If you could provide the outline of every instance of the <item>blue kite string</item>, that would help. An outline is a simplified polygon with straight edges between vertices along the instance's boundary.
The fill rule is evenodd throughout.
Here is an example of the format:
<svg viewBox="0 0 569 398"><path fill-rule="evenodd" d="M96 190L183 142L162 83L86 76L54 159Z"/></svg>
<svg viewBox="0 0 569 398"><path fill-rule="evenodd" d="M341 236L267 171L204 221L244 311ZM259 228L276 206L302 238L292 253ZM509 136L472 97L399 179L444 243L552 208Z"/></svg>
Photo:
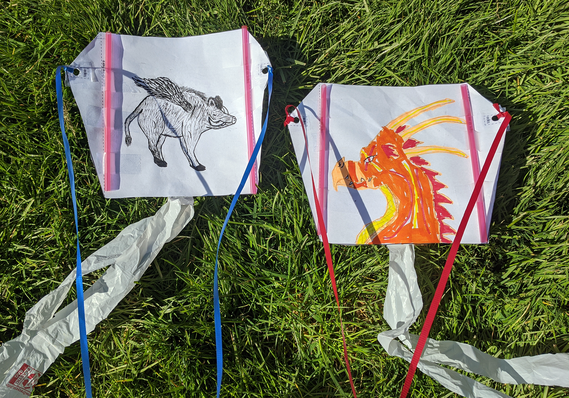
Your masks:
<svg viewBox="0 0 569 398"><path fill-rule="evenodd" d="M272 89L273 70L271 66L268 66L268 99L267 110L265 118L259 138L255 146L243 176L231 203L221 231L217 247L214 274L214 315L215 335L216 347L217 369L217 398L219 398L222 381L223 371L223 353L222 344L221 321L219 297L218 284L218 266L219 250L224 232L234 208L256 160L266 133Z"/></svg>
<svg viewBox="0 0 569 398"><path fill-rule="evenodd" d="M85 388L87 398L92 398L90 368L85 317L84 298L80 249L78 225L78 216L75 189L74 175L70 150L70 146L65 132L63 112L63 100L61 76L61 70L73 73L74 69L67 66L58 66L56 70L56 90L59 121L62 134L69 177L75 222L75 227L77 240L76 261L76 279L77 301L79 322L80 345Z"/></svg>

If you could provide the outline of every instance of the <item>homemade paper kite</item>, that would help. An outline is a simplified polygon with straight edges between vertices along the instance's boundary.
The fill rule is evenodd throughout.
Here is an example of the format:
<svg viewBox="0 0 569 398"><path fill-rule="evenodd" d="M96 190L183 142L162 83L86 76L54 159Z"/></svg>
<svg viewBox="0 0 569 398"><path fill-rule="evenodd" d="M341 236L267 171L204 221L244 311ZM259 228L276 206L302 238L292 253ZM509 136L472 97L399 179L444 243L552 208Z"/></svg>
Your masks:
<svg viewBox="0 0 569 398"><path fill-rule="evenodd" d="M300 123L290 123L289 127L305 185L310 188L310 173L315 176L318 194L330 243L346 244L395 243L451 243L489 148L501 124L501 120L492 120L497 112L493 105L467 84L408 87L372 87L320 84L310 92L298 107L299 116L303 118L308 143L304 138ZM502 139L477 203L476 215L469 221L462 243L486 243L503 143ZM311 189L306 190L314 214L314 196ZM305 152L307 148L312 160L312 170L307 164Z"/></svg>
<svg viewBox="0 0 569 398"><path fill-rule="evenodd" d="M28 397L38 380L66 346L80 339L87 398L91 397L89 361L86 333L93 330L134 286L163 246L180 232L193 216L193 196L235 194L219 237L218 248L230 215L241 193L256 193L261 144L267 128L267 116L261 127L264 90L268 86L270 99L272 88L272 70L268 57L244 26L239 30L194 37L178 38L138 37L101 32L71 64L57 69L56 82L59 116L69 173L77 234L78 220L70 152L63 121L61 69L72 89L84 123L92 156L104 195L109 198L155 196L172 198L154 216L128 226L118 237L85 260L81 259L79 241L77 239L77 267L59 287L41 300L27 313L22 335L0 346L0 397ZM217 358L217 396L220 392L222 368L221 323L219 307L216 258L214 281L214 312ZM83 295L82 275L109 265L103 276ZM79 299L56 313L75 279Z"/></svg>
<svg viewBox="0 0 569 398"><path fill-rule="evenodd" d="M297 108L289 106L285 123L289 128L304 182L319 234L323 242L337 305L340 310L329 244L387 244L390 251L389 281L384 307L384 317L393 330L380 333L377 339L388 353L412 362L400 398L406 397L417 367L452 391L466 397L508 397L503 394L442 365L450 366L489 377L496 381L514 384L568 385L569 354L549 354L505 360L492 357L469 345L450 341L441 342L427 338L444 290L460 243L486 243L505 132L511 117L498 106L489 102L467 84L408 87L365 87L321 84L312 90ZM452 243L451 250L420 336L410 334L409 329L420 313L423 304L414 267L414 243ZM355 392L342 328L345 359L354 397ZM478 217L469 217L474 210Z"/></svg>
<svg viewBox="0 0 569 398"><path fill-rule="evenodd" d="M83 119L92 156L106 198L224 195L235 193L261 130L261 117L264 90L267 85L269 60L259 44L245 29L199 36L178 38L141 37L106 33L100 33L70 65L73 71L65 73ZM258 171L255 166L242 193L255 193Z"/></svg>

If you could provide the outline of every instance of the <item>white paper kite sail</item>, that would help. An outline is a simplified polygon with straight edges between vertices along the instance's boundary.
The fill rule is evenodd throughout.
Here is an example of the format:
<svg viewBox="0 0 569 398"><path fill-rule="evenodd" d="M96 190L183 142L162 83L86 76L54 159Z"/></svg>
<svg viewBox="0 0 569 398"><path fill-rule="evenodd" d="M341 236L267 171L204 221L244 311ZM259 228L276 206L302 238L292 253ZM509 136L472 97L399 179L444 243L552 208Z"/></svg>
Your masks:
<svg viewBox="0 0 569 398"><path fill-rule="evenodd" d="M259 44L245 29L193 37L175 38L142 37L105 33L100 33L70 65L75 70L66 73L87 132L90 149L105 197L109 198L130 197L157 197L223 195L235 193L261 130L261 116L264 91L267 85L269 60ZM253 169L243 193L256 193L257 167Z"/></svg>
<svg viewBox="0 0 569 398"><path fill-rule="evenodd" d="M292 116L302 117L306 130L306 142L300 123L289 123L289 128L312 210L316 218L311 178L313 174L330 243L345 244L434 243L451 243L453 239L491 145L502 122L495 117L497 109L468 84L435 85L416 87L373 87L319 84L304 99ZM466 228L462 243L486 243L490 223L503 143L502 139L483 184L483 193L478 198L475 211ZM312 160L311 167L306 157L306 146Z"/></svg>

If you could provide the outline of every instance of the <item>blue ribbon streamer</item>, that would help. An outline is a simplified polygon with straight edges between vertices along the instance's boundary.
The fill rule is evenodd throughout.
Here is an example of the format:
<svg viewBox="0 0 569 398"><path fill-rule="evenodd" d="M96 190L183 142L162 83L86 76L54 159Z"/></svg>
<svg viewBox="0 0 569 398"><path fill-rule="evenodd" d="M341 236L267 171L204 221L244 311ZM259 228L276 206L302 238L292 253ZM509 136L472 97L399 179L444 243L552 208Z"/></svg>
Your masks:
<svg viewBox="0 0 569 398"><path fill-rule="evenodd" d="M221 322L218 283L218 266L219 250L224 232L234 208L256 160L262 144L266 132L268 121L270 102L272 91L273 69L269 64L268 69L268 102L266 115L259 138L255 146L241 181L234 196L230 206L221 231L217 247L214 274L214 315L215 335L216 347L217 369L217 398L219 398L222 381L223 371L223 354L222 343Z"/></svg>
<svg viewBox="0 0 569 398"><path fill-rule="evenodd" d="M82 275L81 257L80 250L78 224L78 215L75 190L75 182L69 143L65 132L63 110L63 100L61 76L61 70L68 72L73 73L74 69L67 66L58 66L56 70L56 90L59 121L62 134L69 177L75 222L75 227L77 239L76 262L76 279L77 301L79 322L80 345L85 388L87 398L92 398L90 367L85 317L84 298Z"/></svg>

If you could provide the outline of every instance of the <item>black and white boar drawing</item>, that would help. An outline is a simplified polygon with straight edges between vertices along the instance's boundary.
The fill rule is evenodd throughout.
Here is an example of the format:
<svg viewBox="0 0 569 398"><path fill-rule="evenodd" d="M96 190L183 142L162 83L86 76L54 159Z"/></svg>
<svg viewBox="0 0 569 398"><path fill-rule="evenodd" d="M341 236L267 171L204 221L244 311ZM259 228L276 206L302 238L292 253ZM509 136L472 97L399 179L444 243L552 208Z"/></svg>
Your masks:
<svg viewBox="0 0 569 398"><path fill-rule="evenodd" d="M191 167L198 171L202 171L206 169L196 158L195 149L202 134L207 130L224 128L236 124L236 118L228 113L227 109L223 105L222 99L218 96L209 98L203 93L187 87L179 86L167 77L160 77L152 79L135 76L133 79L136 85L145 89L149 94L124 121L125 142L128 147L132 142L129 125L138 117L138 124L148 140L148 147L154 158L154 163L160 167L166 167L168 163L164 160L162 149L166 137L173 137L179 140L181 148L188 160Z"/></svg>

